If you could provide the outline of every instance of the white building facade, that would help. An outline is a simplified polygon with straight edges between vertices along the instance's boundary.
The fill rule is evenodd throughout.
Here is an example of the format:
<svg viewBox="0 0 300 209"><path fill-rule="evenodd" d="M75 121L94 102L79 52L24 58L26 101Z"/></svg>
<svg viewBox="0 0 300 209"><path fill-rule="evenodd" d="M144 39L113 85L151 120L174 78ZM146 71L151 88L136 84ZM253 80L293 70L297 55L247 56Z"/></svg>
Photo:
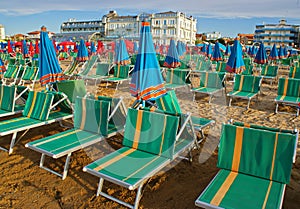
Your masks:
<svg viewBox="0 0 300 209"><path fill-rule="evenodd" d="M0 39L5 39L5 30L4 26L0 24Z"/></svg>

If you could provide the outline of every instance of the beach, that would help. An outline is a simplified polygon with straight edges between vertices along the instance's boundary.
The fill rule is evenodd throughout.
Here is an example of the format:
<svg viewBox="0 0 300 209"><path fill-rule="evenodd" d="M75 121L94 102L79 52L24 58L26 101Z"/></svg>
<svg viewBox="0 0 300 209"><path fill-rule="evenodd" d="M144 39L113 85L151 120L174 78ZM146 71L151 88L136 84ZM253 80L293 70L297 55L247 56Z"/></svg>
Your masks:
<svg viewBox="0 0 300 209"><path fill-rule="evenodd" d="M140 208L146 209L169 209L173 208L184 209L198 208L193 203L219 170L216 166L218 153L218 146L222 124L232 120L285 129L290 129L300 128L300 118L296 116L296 109L291 107L279 107L283 113L274 114L275 104L274 100L277 94L277 82L271 84L267 81L263 81L260 94L257 102L255 99L251 100L250 109L246 110L247 100L234 100L231 107L227 107L226 95L219 93L209 105L207 96L197 95L194 103L192 93L186 86L175 91L178 98L183 112L190 112L194 115L215 120L216 124L205 129L205 138L198 149L192 150L193 158L192 162L181 160L177 160L153 177L144 187L140 204ZM28 142L66 130L57 123L30 130L14 148L14 153L10 155L0 150L0 166L1 172L0 185L0 208L65 208L104 208L108 209L119 208L126 208L103 197L96 197L96 192L99 179L87 173L83 172L82 168L97 159L121 147L122 135L115 136L72 154L68 175L65 181L39 167L40 154L23 146ZM283 205L283 209L296 209L300 207L300 150L298 144L297 151L297 158L292 171L291 180L286 189ZM128 82L124 82L117 90L100 85L96 92L92 85L88 86L88 91L100 95L107 95L115 97L123 97L128 108L135 99L129 94ZM110 183L106 182L104 189L110 194L118 197L126 201L134 201L134 193ZM63 168L65 159L54 160L46 157L46 165L59 171ZM11 136L1 137L0 146L8 146ZM281 68L278 76L287 76L288 70ZM227 92L231 90L233 84L228 82Z"/></svg>

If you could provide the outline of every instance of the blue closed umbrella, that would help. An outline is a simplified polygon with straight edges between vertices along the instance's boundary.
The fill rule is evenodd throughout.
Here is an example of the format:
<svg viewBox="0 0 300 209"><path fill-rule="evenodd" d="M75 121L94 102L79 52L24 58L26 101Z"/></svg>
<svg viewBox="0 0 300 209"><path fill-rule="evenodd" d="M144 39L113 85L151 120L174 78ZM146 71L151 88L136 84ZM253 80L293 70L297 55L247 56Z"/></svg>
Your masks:
<svg viewBox="0 0 300 209"><path fill-rule="evenodd" d="M95 43L93 42L91 42L90 51L91 49L91 55L92 55L96 54L96 50Z"/></svg>
<svg viewBox="0 0 300 209"><path fill-rule="evenodd" d="M225 56L230 56L231 52L231 48L229 44L226 45Z"/></svg>
<svg viewBox="0 0 300 209"><path fill-rule="evenodd" d="M77 53L76 60L81 61L79 62L84 62L84 61L88 60L88 52L87 48L83 39L81 39L78 47L78 51Z"/></svg>
<svg viewBox="0 0 300 209"><path fill-rule="evenodd" d="M115 60L115 64L120 65L126 65L130 64L130 59L126 46L124 39L120 39L120 40L118 44L116 44L116 49L115 53L116 51Z"/></svg>
<svg viewBox="0 0 300 209"><path fill-rule="evenodd" d="M238 39L235 39L234 42L232 50L226 65L226 71L227 71L231 73L236 73L238 74L244 71L245 69L245 65L243 59L242 53L242 48L240 43Z"/></svg>
<svg viewBox="0 0 300 209"><path fill-rule="evenodd" d="M215 44L214 50L212 56L211 60L216 61L221 61L222 59L222 55L220 49L219 43L218 40Z"/></svg>
<svg viewBox="0 0 300 209"><path fill-rule="evenodd" d="M269 60L275 60L279 59L278 53L275 43L272 47L271 51L269 55Z"/></svg>
<svg viewBox="0 0 300 209"><path fill-rule="evenodd" d="M280 59L281 59L285 58L284 51L282 46L280 46L278 50L278 55Z"/></svg>
<svg viewBox="0 0 300 209"><path fill-rule="evenodd" d="M29 50L28 52L27 44L25 40L23 40L21 49L22 51L23 57L29 57Z"/></svg>
<svg viewBox="0 0 300 209"><path fill-rule="evenodd" d="M6 69L4 64L0 56L0 75L2 75L5 71Z"/></svg>
<svg viewBox="0 0 300 209"><path fill-rule="evenodd" d="M135 40L134 45L134 49L133 50L135 55L138 51L138 44Z"/></svg>
<svg viewBox="0 0 300 209"><path fill-rule="evenodd" d="M53 45L51 41L48 36L48 32L47 32L45 27L41 27L40 38L40 44L39 61L40 79L41 85L51 84L52 83L63 80L63 75L60 66L56 57L56 53Z"/></svg>
<svg viewBox="0 0 300 209"><path fill-rule="evenodd" d="M143 21L142 24L139 43L139 48L134 68L130 85L130 92L132 96L136 97L138 102L141 102L154 100L162 96L167 92L164 85L164 81L161 74L159 65L153 43L150 27L150 23L146 21Z"/></svg>
<svg viewBox="0 0 300 209"><path fill-rule="evenodd" d="M263 64L267 63L267 57L265 48L263 43L261 43L257 52L254 59L254 62L258 64Z"/></svg>
<svg viewBox="0 0 300 209"><path fill-rule="evenodd" d="M163 66L167 67L168 68L176 68L180 66L181 65L180 61L179 56L176 45L175 46L175 42L172 38L170 41L170 43L166 58L165 59Z"/></svg>
<svg viewBox="0 0 300 209"><path fill-rule="evenodd" d="M212 47L210 43L209 43L207 47L206 56L209 58L211 58L212 54Z"/></svg>

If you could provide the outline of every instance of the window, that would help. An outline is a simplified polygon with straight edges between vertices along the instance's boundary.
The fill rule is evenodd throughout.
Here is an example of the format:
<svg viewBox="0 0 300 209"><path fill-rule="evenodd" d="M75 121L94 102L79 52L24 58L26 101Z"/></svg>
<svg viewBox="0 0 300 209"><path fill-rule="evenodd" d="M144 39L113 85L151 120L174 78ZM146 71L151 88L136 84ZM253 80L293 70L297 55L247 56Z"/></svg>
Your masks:
<svg viewBox="0 0 300 209"><path fill-rule="evenodd" d="M167 20L164 20L163 23L163 25L167 25Z"/></svg>
<svg viewBox="0 0 300 209"><path fill-rule="evenodd" d="M169 20L169 24L172 25L174 25L175 24L175 20Z"/></svg>

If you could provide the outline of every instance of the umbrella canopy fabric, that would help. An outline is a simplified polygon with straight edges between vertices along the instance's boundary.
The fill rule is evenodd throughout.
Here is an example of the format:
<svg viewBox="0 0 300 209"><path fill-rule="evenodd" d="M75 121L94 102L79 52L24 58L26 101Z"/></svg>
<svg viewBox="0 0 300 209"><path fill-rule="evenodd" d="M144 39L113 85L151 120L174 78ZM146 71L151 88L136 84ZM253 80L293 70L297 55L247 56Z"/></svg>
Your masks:
<svg viewBox="0 0 300 209"><path fill-rule="evenodd" d="M167 55L164 62L163 66L167 67L168 68L176 68L180 66L181 65L178 52L176 47L175 42L172 38L170 41L170 45L168 50Z"/></svg>
<svg viewBox="0 0 300 209"><path fill-rule="evenodd" d="M245 69L245 65L243 60L242 51L242 47L238 39L235 39L234 42L232 50L227 62L225 70L231 73L236 73L238 74L244 71Z"/></svg>
<svg viewBox="0 0 300 209"><path fill-rule="evenodd" d="M97 53L100 53L98 54L103 53L104 49L104 45L103 45L102 41L98 40L97 45Z"/></svg>
<svg viewBox="0 0 300 209"><path fill-rule="evenodd" d="M214 50L212 56L211 60L217 61L221 61L223 58L222 59L222 54L220 50L219 42L217 41L215 44Z"/></svg>
<svg viewBox="0 0 300 209"><path fill-rule="evenodd" d="M35 54L39 54L39 45L38 40L36 40L35 45Z"/></svg>
<svg viewBox="0 0 300 209"><path fill-rule="evenodd" d="M133 52L135 55L138 51L138 44L135 40L134 45Z"/></svg>
<svg viewBox="0 0 300 209"><path fill-rule="evenodd" d="M5 71L6 69L4 64L0 56L0 75L2 75Z"/></svg>
<svg viewBox="0 0 300 209"><path fill-rule="evenodd" d="M78 47L78 51L76 59L77 60L81 62L83 62L87 60L88 60L88 52L87 48L83 39L82 40L81 38L80 43Z"/></svg>
<svg viewBox="0 0 300 209"><path fill-rule="evenodd" d="M27 44L25 40L22 41L21 50L24 58L25 57L29 57L29 52L27 46Z"/></svg>
<svg viewBox="0 0 300 209"><path fill-rule="evenodd" d="M134 68L130 85L130 91L131 95L137 98L137 100L143 101L154 100L162 96L167 92L164 85L164 81L161 74L159 65L153 43L150 27L150 23L143 20L140 35L139 48Z"/></svg>
<svg viewBox="0 0 300 209"><path fill-rule="evenodd" d="M56 57L56 53L53 45L48 36L48 32L46 32L46 28L42 26L42 29L40 33L40 50L39 59L40 79L41 85L44 85L52 83L59 81L64 80L59 63Z"/></svg>
<svg viewBox="0 0 300 209"><path fill-rule="evenodd" d="M32 41L31 43L30 41L29 50L30 55L33 55L34 53L34 49Z"/></svg>
<svg viewBox="0 0 300 209"><path fill-rule="evenodd" d="M120 39L120 41L116 44L116 48L115 53L116 53L115 58L115 64L120 65L126 65L130 64L130 59L126 46L124 39Z"/></svg>
<svg viewBox="0 0 300 209"><path fill-rule="evenodd" d="M230 56L231 52L231 48L229 44L226 45L225 56Z"/></svg>
<svg viewBox="0 0 300 209"><path fill-rule="evenodd" d="M281 45L278 50L278 55L280 59L281 59L285 58L284 51L283 47Z"/></svg>
<svg viewBox="0 0 300 209"><path fill-rule="evenodd" d="M96 53L96 49L94 41L93 43L92 41L90 47L91 55L97 54Z"/></svg>
<svg viewBox="0 0 300 209"><path fill-rule="evenodd" d="M272 47L271 51L269 55L269 60L275 60L279 59L278 53L275 43Z"/></svg>
<svg viewBox="0 0 300 209"><path fill-rule="evenodd" d="M254 62L258 64L263 64L267 63L267 57L265 48L263 43L261 43L254 59Z"/></svg>
<svg viewBox="0 0 300 209"><path fill-rule="evenodd" d="M13 53L12 45L11 44L10 40L8 40L7 45L7 52L9 53Z"/></svg>
<svg viewBox="0 0 300 209"><path fill-rule="evenodd" d="M210 43L209 43L207 47L206 56L209 58L211 58L212 54L212 47Z"/></svg>

